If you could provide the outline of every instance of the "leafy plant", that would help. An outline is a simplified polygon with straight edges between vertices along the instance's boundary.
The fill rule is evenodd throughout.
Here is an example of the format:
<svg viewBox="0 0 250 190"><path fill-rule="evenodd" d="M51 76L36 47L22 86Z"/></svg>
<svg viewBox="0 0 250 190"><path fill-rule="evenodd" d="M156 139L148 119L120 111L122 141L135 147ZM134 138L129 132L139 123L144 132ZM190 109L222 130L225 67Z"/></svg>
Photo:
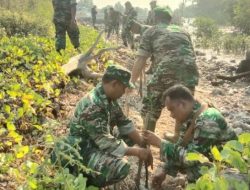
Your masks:
<svg viewBox="0 0 250 190"><path fill-rule="evenodd" d="M216 146L211 148L211 153L213 156L214 160L211 168L204 166L202 167L200 173L201 171L202 176L197 180L195 184L189 184L187 187L188 190L224 190L231 189L242 190L246 190L249 188L250 180L250 169L249 171L250 165L250 133L244 133L239 136L237 140L233 140L226 143L223 147L221 151L218 150ZM208 162L207 157L205 160L203 155L196 153L189 153L186 158L187 160L192 161L200 161L201 163Z"/></svg>

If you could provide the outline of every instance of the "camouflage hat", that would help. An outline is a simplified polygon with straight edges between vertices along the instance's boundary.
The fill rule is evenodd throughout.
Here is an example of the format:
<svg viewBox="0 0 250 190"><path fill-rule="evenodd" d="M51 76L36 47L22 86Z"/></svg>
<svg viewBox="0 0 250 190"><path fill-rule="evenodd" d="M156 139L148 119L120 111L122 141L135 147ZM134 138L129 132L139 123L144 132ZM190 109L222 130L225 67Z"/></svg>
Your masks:
<svg viewBox="0 0 250 190"><path fill-rule="evenodd" d="M127 87L131 88L135 88L135 87L130 81L131 75L130 71L123 67L119 65L109 65L107 68L105 73L103 74L110 77L113 79L117 80L121 82Z"/></svg>
<svg viewBox="0 0 250 190"><path fill-rule="evenodd" d="M158 7L154 8L154 12L157 14L158 13L162 13L167 15L171 17L173 16L173 13L169 6L163 6L165 7L160 6L156 6Z"/></svg>

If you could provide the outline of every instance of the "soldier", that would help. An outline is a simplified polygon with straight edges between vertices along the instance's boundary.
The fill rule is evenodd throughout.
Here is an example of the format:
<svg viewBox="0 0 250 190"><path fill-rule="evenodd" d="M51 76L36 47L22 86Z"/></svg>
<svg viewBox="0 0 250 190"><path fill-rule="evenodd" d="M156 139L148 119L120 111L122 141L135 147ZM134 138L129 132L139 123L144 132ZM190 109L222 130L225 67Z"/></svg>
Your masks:
<svg viewBox="0 0 250 190"><path fill-rule="evenodd" d="M55 25L56 36L55 45L56 51L60 52L61 49L65 49L66 45L66 31L68 34L70 39L72 44L73 44L74 48L78 48L80 46L79 37L79 30L75 19L76 11L76 0L53 0L52 2L54 10L54 14L53 21Z"/></svg>
<svg viewBox="0 0 250 190"><path fill-rule="evenodd" d="M131 48L134 49L134 39L133 35L130 30L131 28L131 23L133 19L136 19L137 15L137 14L132 5L128 0L125 4L125 11L123 19L123 27L121 37L122 35L123 44L127 47L129 42Z"/></svg>
<svg viewBox="0 0 250 190"><path fill-rule="evenodd" d="M96 20L97 10L97 8L95 4L91 9L92 23L92 24L95 29Z"/></svg>
<svg viewBox="0 0 250 190"><path fill-rule="evenodd" d="M72 160L76 160L94 171L99 172L99 175L87 175L89 184L101 187L115 183L125 178L128 174L130 166L123 157L126 156L136 156L145 161L152 166L152 155L149 149L128 146L127 143L134 143L140 145L144 144L142 137L139 134L131 120L128 119L123 113L117 101L124 93L127 87L134 87L129 81L131 76L130 72L121 66L111 65L107 69L102 79L102 83L98 84L95 88L79 101L77 105L73 116L69 123L70 131L69 135L65 140L58 143L52 154L52 159L53 163L57 163L60 161L62 165L68 167L71 173L78 175L81 171L79 165L75 164ZM61 152L72 157L70 159L66 159L60 156L59 152ZM113 136L115 130L114 126L117 126L120 135Z"/></svg>
<svg viewBox="0 0 250 190"><path fill-rule="evenodd" d="M179 27L174 25L169 25L172 13L168 7L158 7L153 10L155 11L156 25L146 30L143 34L141 42L139 46L137 62L134 65L132 73L131 82L135 83L146 63L146 60L151 56L153 56L153 74L147 85L147 93L143 100L142 116L144 121L144 125L146 129L153 131L155 130L155 126L157 121L160 116L163 106L161 102L161 99L164 89L167 89L175 84L184 84L194 92L195 87L198 83L198 70L195 61L195 55L189 34L187 33Z"/></svg>
<svg viewBox="0 0 250 190"><path fill-rule="evenodd" d="M165 105L170 112L171 116L185 128L191 128L193 131L193 137L191 141L189 141L185 147L179 145L159 138L157 135L149 131L144 131L144 137L147 143L160 148L161 159L165 162L165 167L162 172L153 177L152 185L158 190L165 178L166 174L174 176L179 172L187 174L187 178L189 182L194 182L200 175L199 171L201 164L197 163L192 163L186 160L186 154L190 152L197 152L206 156L210 159L209 154L212 146L216 146L220 149L221 145L225 142L237 138L234 132L227 124L223 116L217 109L210 107L195 100L189 89L182 85L175 85L164 92L163 98L165 101Z"/></svg>
<svg viewBox="0 0 250 190"><path fill-rule="evenodd" d="M105 8L104 11L104 21L105 31L107 34L108 30L108 23L109 19L108 21L109 17L109 13L107 8Z"/></svg>
<svg viewBox="0 0 250 190"><path fill-rule="evenodd" d="M115 8L111 7L109 10L109 18L108 29L108 33L107 38L109 38L111 34L111 33L115 32L118 38L119 34L119 29L120 17L120 13L117 11L113 9Z"/></svg>
<svg viewBox="0 0 250 190"><path fill-rule="evenodd" d="M151 10L148 12L148 16L146 22L147 25L151 25L151 26L155 25L155 20L154 9L155 9L157 5L157 1L156 0L152 0L150 3Z"/></svg>

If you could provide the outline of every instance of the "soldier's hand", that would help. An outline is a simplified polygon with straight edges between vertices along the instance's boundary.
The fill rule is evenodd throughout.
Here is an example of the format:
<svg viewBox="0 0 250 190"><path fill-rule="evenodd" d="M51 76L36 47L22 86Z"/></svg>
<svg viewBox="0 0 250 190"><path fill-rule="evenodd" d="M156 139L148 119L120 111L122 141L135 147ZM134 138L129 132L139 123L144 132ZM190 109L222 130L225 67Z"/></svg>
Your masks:
<svg viewBox="0 0 250 190"><path fill-rule="evenodd" d="M153 157L150 149L148 148L139 148L138 156L139 158L140 159L146 162L149 167L150 165L152 170L153 168Z"/></svg>
<svg viewBox="0 0 250 190"><path fill-rule="evenodd" d="M154 133L148 130L145 130L143 133L143 137L146 143L150 145L156 146L156 147L160 148L161 140L161 138L159 137Z"/></svg>
<svg viewBox="0 0 250 190"><path fill-rule="evenodd" d="M159 173L154 175L152 181L152 187L157 190L161 188L161 185L163 181L164 181L166 176L165 172L161 172Z"/></svg>

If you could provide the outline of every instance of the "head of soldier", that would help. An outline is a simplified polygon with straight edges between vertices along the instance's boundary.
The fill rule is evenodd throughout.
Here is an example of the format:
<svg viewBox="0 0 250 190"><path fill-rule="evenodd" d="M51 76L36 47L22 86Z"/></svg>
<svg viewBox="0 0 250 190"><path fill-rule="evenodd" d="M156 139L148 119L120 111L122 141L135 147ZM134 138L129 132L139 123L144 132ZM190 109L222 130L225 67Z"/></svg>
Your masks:
<svg viewBox="0 0 250 190"><path fill-rule="evenodd" d="M132 8L132 5L130 1L126 1L128 2L125 2L125 8L128 9Z"/></svg>
<svg viewBox="0 0 250 190"><path fill-rule="evenodd" d="M163 100L166 106L170 113L172 118L179 122L185 122L192 112L193 110L194 102L194 98L190 90L186 87L182 85L175 85L166 90L163 94Z"/></svg>
<svg viewBox="0 0 250 190"><path fill-rule="evenodd" d="M151 10L154 10L152 9L156 8L157 4L157 1L156 0L152 0L150 3Z"/></svg>
<svg viewBox="0 0 250 190"><path fill-rule="evenodd" d="M158 25L158 23L162 23L169 24L171 21L173 13L171 9L167 6L163 7L156 6L158 7L154 8L155 17L155 21Z"/></svg>
<svg viewBox="0 0 250 190"><path fill-rule="evenodd" d="M107 68L102 79L102 83L103 85L104 91L107 97L112 100L116 100L120 98L125 92L126 88L134 88L134 86L131 82L130 84L131 73L125 68L121 66L117 65L111 65L107 67Z"/></svg>

